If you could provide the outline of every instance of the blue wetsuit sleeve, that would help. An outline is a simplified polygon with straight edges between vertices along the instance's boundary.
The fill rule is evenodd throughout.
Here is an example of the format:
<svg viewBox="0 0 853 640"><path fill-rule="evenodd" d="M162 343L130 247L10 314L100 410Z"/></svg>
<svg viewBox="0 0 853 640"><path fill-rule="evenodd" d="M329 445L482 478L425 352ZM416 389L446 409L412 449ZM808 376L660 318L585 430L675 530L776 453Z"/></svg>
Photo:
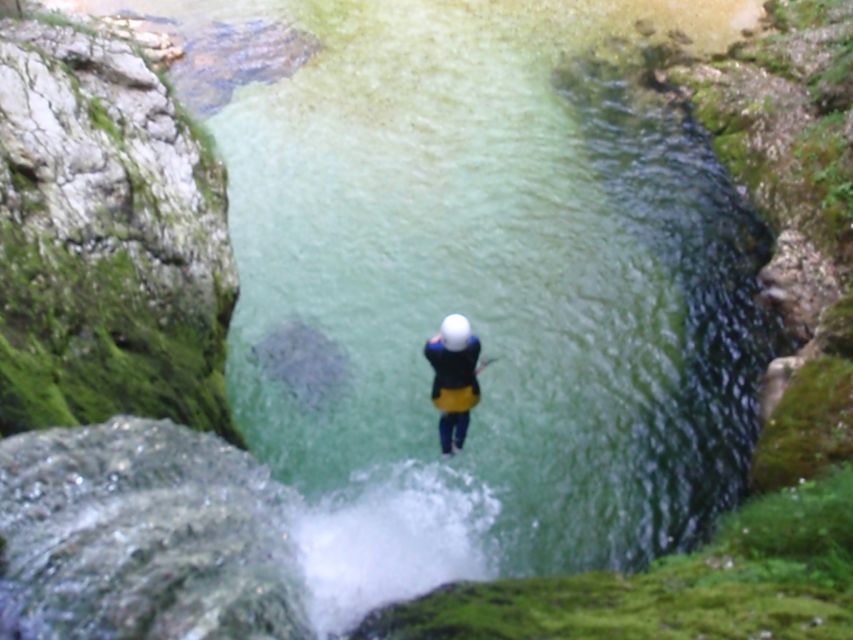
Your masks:
<svg viewBox="0 0 853 640"><path fill-rule="evenodd" d="M435 343L428 341L425 345L424 350L424 354L427 360L435 367L440 355L444 349L443 345L440 343Z"/></svg>
<svg viewBox="0 0 853 640"><path fill-rule="evenodd" d="M472 336L472 342L471 346L475 365L479 358L481 350L481 344L477 336Z"/></svg>

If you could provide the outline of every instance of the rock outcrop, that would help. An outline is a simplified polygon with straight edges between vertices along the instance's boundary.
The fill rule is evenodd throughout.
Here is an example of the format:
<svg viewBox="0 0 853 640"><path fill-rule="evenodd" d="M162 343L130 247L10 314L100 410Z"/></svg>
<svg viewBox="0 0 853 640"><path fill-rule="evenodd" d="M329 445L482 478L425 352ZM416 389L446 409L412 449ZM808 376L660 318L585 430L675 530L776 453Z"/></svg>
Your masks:
<svg viewBox="0 0 853 640"><path fill-rule="evenodd" d="M762 407L765 423L754 458L752 482L756 490L771 490L815 476L825 465L847 460L853 455L853 363L850 352L853 317L851 310L853 269L853 4L847 0L774 0L768 4L770 23L762 37L736 45L725 59L668 69L668 78L687 87L698 118L714 136L714 149L778 234L775 256L759 275L764 287L762 298L781 309L792 334L804 345L798 353L773 362L767 372Z"/></svg>
<svg viewBox="0 0 853 640"><path fill-rule="evenodd" d="M0 441L0 529L6 539L5 567L0 566L0 638L40 638L46 640L74 638L199 638L313 638L304 613L300 576L289 535L290 510L299 500L291 491L271 480L267 469L213 435L194 432L171 422L118 417L103 425L20 434Z"/></svg>
<svg viewBox="0 0 853 640"><path fill-rule="evenodd" d="M0 227L0 433L5 435L33 428L98 422L120 412L174 418L195 428L213 430L236 444L242 441L232 424L224 389L225 335L238 291L238 279L227 232L226 175L209 142L182 113L164 85L126 41L110 39L78 25L8 20L0 21Z"/></svg>
<svg viewBox="0 0 853 640"><path fill-rule="evenodd" d="M185 54L170 68L170 76L183 103L198 117L212 116L227 105L238 87L254 82L271 84L292 76L320 50L320 45L316 38L291 24L259 19L241 23L214 23L206 27L182 35Z"/></svg>

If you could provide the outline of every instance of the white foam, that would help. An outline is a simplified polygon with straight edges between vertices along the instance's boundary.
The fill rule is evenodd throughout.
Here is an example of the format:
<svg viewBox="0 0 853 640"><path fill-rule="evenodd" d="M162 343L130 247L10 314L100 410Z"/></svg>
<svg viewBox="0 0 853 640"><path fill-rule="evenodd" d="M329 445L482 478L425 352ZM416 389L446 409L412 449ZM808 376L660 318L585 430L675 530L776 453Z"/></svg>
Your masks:
<svg viewBox="0 0 853 640"><path fill-rule="evenodd" d="M489 489L469 476L441 464L426 465L406 462L386 469L377 468L353 477L351 485L297 515L294 532L306 583L308 613L321 639L350 629L370 610L391 602L415 597L448 582L460 580L483 580L495 577L495 569L489 561L493 556L484 537L500 513L500 504Z"/></svg>

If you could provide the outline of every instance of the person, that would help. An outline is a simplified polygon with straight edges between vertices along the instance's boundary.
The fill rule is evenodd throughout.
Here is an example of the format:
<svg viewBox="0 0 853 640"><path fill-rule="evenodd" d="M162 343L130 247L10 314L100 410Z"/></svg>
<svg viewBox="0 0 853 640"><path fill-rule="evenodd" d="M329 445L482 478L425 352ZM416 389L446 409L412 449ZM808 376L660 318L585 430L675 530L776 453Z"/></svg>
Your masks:
<svg viewBox="0 0 853 640"><path fill-rule="evenodd" d="M469 320L462 314L450 314L441 323L440 332L426 343L423 353L435 371L432 393L432 401L441 412L439 423L439 433L442 453L447 457L463 449L470 421L470 411L480 402L480 388L477 376L477 363L481 349L481 344L477 336L473 335Z"/></svg>

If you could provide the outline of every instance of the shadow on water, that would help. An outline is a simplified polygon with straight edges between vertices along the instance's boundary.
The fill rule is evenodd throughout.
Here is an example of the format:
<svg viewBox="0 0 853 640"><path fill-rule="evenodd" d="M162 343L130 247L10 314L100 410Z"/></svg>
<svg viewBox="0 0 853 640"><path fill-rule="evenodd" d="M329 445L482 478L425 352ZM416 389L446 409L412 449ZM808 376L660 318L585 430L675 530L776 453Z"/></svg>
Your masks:
<svg viewBox="0 0 853 640"><path fill-rule="evenodd" d="M689 107L643 85L647 70L636 64L612 64L593 55L558 68L553 77L554 86L572 111L585 140L589 161L619 215L614 234L630 234L648 248L672 274L686 302L683 386L666 402L650 408L633 423L631 448L636 451L634 474L646 495L647 514L639 543L615 561L612 568L637 571L662 554L688 551L707 539L719 514L732 508L745 496L749 463L759 428L757 400L762 375L773 356L793 349L793 341L785 334L780 316L758 303L759 285L755 274L770 259L773 237L712 151L709 134L692 118ZM650 478L667 478L666 482L651 482Z"/></svg>

